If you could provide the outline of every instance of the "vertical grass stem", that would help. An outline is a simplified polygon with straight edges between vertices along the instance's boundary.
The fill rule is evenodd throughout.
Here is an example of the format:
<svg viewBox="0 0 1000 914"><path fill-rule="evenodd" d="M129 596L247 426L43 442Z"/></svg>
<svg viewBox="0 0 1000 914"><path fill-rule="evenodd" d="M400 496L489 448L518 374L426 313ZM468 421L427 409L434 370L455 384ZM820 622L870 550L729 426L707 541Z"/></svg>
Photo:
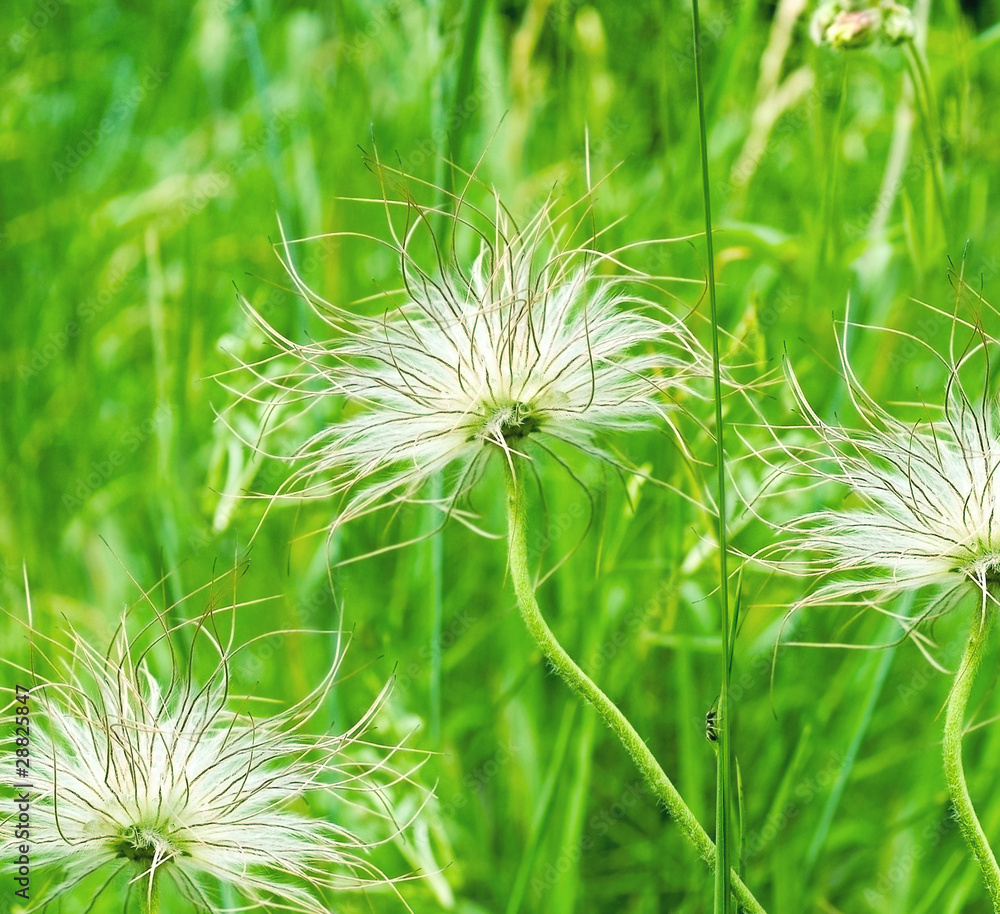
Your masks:
<svg viewBox="0 0 1000 914"><path fill-rule="evenodd" d="M693 49L698 113L710 307L711 312L713 375L715 409L719 556L720 574L720 624L722 663L721 686L717 712L718 755L716 836L717 848L715 911L719 914L731 912L731 896L725 879L731 870L731 841L730 812L732 789L732 765L731 732L728 707L732 653L730 641L730 613L728 597L725 460L717 299L715 277L705 103L701 69L701 35L698 0L692 0Z"/></svg>
<svg viewBox="0 0 1000 914"><path fill-rule="evenodd" d="M941 224L946 240L950 232L950 223L944 186L943 175L937 140L937 123L935 113L935 104L929 74L920 52L912 40L906 46L906 54L915 91L914 95L919 111L918 115L929 159L928 167L931 173L932 184Z"/></svg>

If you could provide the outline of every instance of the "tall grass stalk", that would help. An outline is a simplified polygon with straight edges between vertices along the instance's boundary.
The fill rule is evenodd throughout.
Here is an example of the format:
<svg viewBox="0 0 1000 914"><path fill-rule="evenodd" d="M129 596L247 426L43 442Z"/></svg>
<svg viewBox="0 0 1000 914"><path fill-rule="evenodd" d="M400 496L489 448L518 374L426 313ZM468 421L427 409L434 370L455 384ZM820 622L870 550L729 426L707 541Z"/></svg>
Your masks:
<svg viewBox="0 0 1000 914"><path fill-rule="evenodd" d="M665 805L671 817L711 869L718 865L716 847L661 767L647 745L614 702L599 688L573 660L561 645L543 618L535 596L528 555L525 495L523 481L526 470L522 459L510 451L503 462L508 526L509 567L522 617L531 635L553 668L577 694L593 706L625 747L648 785ZM764 910L736 873L729 873L732 890L740 904L751 914L764 914Z"/></svg>
<svg viewBox="0 0 1000 914"><path fill-rule="evenodd" d="M914 84L914 95L918 109L918 116L929 159L928 168L931 174L933 190L943 233L946 241L950 233L950 222L943 180L943 174L937 140L938 131L932 87L926 65L919 49L912 40L906 43L906 55L911 77Z"/></svg>
<svg viewBox="0 0 1000 914"><path fill-rule="evenodd" d="M706 239L708 280L712 333L713 383L715 406L718 530L720 580L720 625L722 664L721 686L716 718L718 772L717 770L715 898L714 911L718 914L729 914L733 909L728 877L731 871L731 826L732 766L731 733L728 705L732 658L728 588L725 461L717 298L715 280L711 201L704 91L701 68L701 34L698 0L692 0L693 45Z"/></svg>

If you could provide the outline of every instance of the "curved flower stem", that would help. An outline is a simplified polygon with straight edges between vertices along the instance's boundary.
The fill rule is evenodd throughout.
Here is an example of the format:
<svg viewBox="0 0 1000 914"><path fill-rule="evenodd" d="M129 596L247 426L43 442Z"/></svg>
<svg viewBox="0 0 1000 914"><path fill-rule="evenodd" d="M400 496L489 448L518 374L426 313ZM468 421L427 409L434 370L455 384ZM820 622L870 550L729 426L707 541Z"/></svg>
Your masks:
<svg viewBox="0 0 1000 914"><path fill-rule="evenodd" d="M160 908L159 885L157 875L154 873L151 877L148 886L144 885L141 897L141 910L142 914L159 914Z"/></svg>
<svg viewBox="0 0 1000 914"><path fill-rule="evenodd" d="M944 761L947 784L964 838L974 854L981 869L996 912L1000 912L1000 868L974 809L965 779L962 758L962 743L965 709L988 638L994 614L988 598L985 614L975 618L947 703L944 736Z"/></svg>
<svg viewBox="0 0 1000 914"><path fill-rule="evenodd" d="M507 500L509 567L522 617L529 631L549 662L572 690L594 707L627 750L646 781L711 870L715 867L716 855L715 846L642 739L621 711L583 671L562 647L543 618L536 600L528 559L522 474L517 471L519 458L507 453L503 461ZM736 873L731 872L731 881L733 892L741 906L751 914L767 914Z"/></svg>

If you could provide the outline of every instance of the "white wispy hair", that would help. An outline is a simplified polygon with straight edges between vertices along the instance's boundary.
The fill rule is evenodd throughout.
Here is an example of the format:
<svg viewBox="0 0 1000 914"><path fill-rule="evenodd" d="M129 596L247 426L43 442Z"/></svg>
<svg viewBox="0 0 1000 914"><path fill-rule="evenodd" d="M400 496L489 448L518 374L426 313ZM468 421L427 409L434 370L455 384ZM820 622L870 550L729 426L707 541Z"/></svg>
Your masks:
<svg viewBox="0 0 1000 914"><path fill-rule="evenodd" d="M244 300L247 308L280 351L276 359L293 357L298 368L290 372L272 372L269 360L249 366L259 383L239 396L279 410L292 422L303 409L338 397L345 401L345 417L313 434L290 456L296 468L277 494L299 498L344 498L335 526L380 507L414 500L428 478L445 471L447 480L439 503L446 514L456 514L457 501L472 488L490 457L528 454L529 444L547 452L560 441L602 460L621 463L602 438L607 433L667 421L675 400L690 391L692 379L711 373L705 352L685 324L641 294L654 278L621 262L624 251L600 252L596 231L584 245L570 241L593 216L589 197L562 207L551 196L525 225L518 227L494 191L490 214L471 206L464 194L450 198L457 215L448 215L444 208L419 206L405 186L403 201L390 201L385 181L403 185L413 179L373 162L382 182L390 239L371 239L390 248L398 260L403 286L380 315L369 316L322 301L296 273L289 242L283 245L283 261L298 291L335 333L329 341L301 343L279 333ZM414 251L418 236L429 240L437 259L433 269L424 269ZM479 249L467 264L455 251L472 234ZM405 226L393 224L394 207L406 212Z"/></svg>
<svg viewBox="0 0 1000 914"><path fill-rule="evenodd" d="M423 756L397 770L393 763L407 756L401 747L377 747L363 737L389 690L388 684L356 725L334 735L309 732L336 679L344 651L339 639L334 662L322 681L304 699L275 713L250 709L261 700L231 694L231 663L267 635L233 646L234 628L224 637L216 626L221 610L211 610L196 619L173 624L161 613L130 638L124 616L106 654L71 630L71 659L50 662L53 676L23 670L30 680L30 785L30 857L35 879L52 869L61 875L29 909L35 912L58 902L85 880L103 878L94 900L123 876L132 895L151 905L165 880L196 910L208 912L267 910L327 913L331 890L387 888L399 892L368 858L368 852L401 832L388 808L390 792L405 788ZM342 812L349 807L390 823L390 833L371 843L327 818L336 806ZM37 663L63 649L57 642L29 629ZM192 661L207 648L216 657L214 669L201 683L191 674ZM20 840L12 834L16 814L4 822L3 859L14 860ZM170 654L172 672L165 685L150 671L153 656ZM226 884L238 903L225 904L217 883ZM186 637L188 650L177 652L176 643ZM324 634L288 631L276 635Z"/></svg>
<svg viewBox="0 0 1000 914"><path fill-rule="evenodd" d="M757 560L776 568L819 578L820 584L793 607L845 605L871 607L896 618L932 662L929 639L916 630L917 623L944 612L970 592L978 593L983 611L998 599L1000 580L1000 417L995 397L989 391L989 366L998 344L977 319L972 321L929 306L928 329L951 327L948 351L940 354L930 342L900 330L866 327L901 337L912 354L922 354L943 367L945 379L939 403L898 404L899 410L917 414L909 422L875 401L860 383L848 359L846 327L866 328L848 321L837 343L849 398L860 419L862 427L852 428L824 420L813 409L786 357L786 376L796 404L809 424L807 428L772 428L777 445L760 452L775 466L774 479L803 476L811 487L832 482L847 488L859 506L818 509L776 527L787 537L756 555ZM892 612L887 606L899 594L931 587L928 600L914 618ZM801 444L804 431L819 438L819 444ZM972 374L981 388L972 392L964 379Z"/></svg>

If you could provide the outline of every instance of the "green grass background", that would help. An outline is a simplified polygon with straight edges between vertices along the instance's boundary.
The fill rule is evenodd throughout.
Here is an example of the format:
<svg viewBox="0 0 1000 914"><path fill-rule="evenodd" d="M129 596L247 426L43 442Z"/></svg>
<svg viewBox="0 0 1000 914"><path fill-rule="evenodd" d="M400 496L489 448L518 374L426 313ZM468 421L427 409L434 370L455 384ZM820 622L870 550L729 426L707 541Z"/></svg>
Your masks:
<svg viewBox="0 0 1000 914"><path fill-rule="evenodd" d="M610 235L615 243L693 234L703 227L689 8L680 3L485 2L478 34L466 27L472 5L449 2L201 2L193 4L37 1L0 10L0 270L0 592L4 657L25 662L23 564L30 580L36 627L52 633L70 624L101 644L141 583L189 616L205 609L205 594L182 600L250 550L240 599L274 595L269 611L241 614L241 637L283 627L333 627L339 600L354 637L330 714L346 726L394 672L398 680L377 735L436 752L421 774L437 795L407 839L374 855L387 872L438 871L400 889L415 912L702 912L711 910L712 880L644 789L621 749L551 674L523 630L504 571L504 547L450 524L440 539L338 568L329 587L323 536L303 536L329 523L330 506L273 509L254 538L264 503L219 494L274 490L284 469L263 464L214 416L233 401L211 376L271 352L238 305L234 284L277 325L302 339L321 330L288 288L272 246L280 219L291 237L346 230L384 235L382 210L342 199L380 195L359 146L425 180L440 180L448 125L457 162L500 190L514 214L526 215L551 188L572 198L584 190L584 131L596 180L598 224L628 216ZM853 316L942 342L948 331L913 299L951 308L950 257L994 301L1000 277L1000 34L995 0L968 15L950 0L923 5L949 216L946 226L933 205L927 154L908 90L903 52L885 47L842 54L812 46L798 3L705 3L703 40L722 325L767 372L786 351L820 414L851 419L837 372L834 327L850 295ZM745 795L744 878L770 912L987 912L989 903L948 810L940 759L941 709L949 684L909 643L892 652L783 649L771 688L771 659L784 609L800 594L800 583L749 573L733 677L734 743ZM704 736L704 716L717 694L719 640L709 517L675 494L633 481L631 502L614 476L581 466L595 501L555 468L543 468L547 510L534 514L542 568L573 551L539 594L556 631L631 718L707 827L713 820L715 758ZM858 374L879 400L938 398L943 371L897 338L858 332L849 342ZM241 687L286 701L302 694L330 664L329 638L285 635L250 654L236 672ZM309 247L301 268L328 300L344 305L398 281L391 255L348 241ZM701 499L709 472L684 463L668 435L642 432L619 442L631 459ZM970 785L989 833L1000 836L1000 795L993 789L1000 729L991 723L966 739ZM639 265L697 282L673 285L681 309L706 310L702 239L656 248ZM796 639L869 643L893 635L878 618L829 609L797 620ZM419 535L432 519L416 510L351 525L335 544L342 559L374 551L390 536ZM488 528L503 530L498 476L487 476L474 498ZM767 544L773 534L734 507L735 546L748 553ZM954 662L966 621L958 611L931 632ZM338 898L337 911L402 909L385 893ZM997 714L993 659L973 700L982 722ZM819 492L767 506L788 518L841 494ZM793 421L780 385L759 396L774 416ZM690 422L691 450L711 462L712 442ZM744 459L735 472L751 488L764 470ZM898 188L885 192L895 134ZM122 909L111 895L95 911ZM14 898L0 885L0 911Z"/></svg>

